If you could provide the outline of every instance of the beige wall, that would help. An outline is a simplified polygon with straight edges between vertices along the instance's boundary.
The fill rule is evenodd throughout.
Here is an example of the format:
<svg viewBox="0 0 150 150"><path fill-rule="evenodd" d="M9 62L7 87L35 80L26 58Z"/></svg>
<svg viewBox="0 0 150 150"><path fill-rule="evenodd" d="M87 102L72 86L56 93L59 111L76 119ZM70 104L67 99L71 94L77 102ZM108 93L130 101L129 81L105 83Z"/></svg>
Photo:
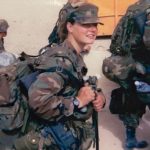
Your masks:
<svg viewBox="0 0 150 150"><path fill-rule="evenodd" d="M7 20L10 26L8 30L8 35L5 39L5 46L6 50L14 53L18 55L23 51L24 51L29 54L37 54L39 50L39 49L48 44L48 38L49 34L53 28L57 19L59 11L62 7L67 1L68 0L0 0L0 18L3 18ZM105 55L105 50L108 49L108 48L110 41L106 42L101 40L97 40L94 45L90 54L91 55L89 55L85 57L85 61L89 69L89 74L92 75L99 75L101 71L101 65L102 61L106 54Z"/></svg>
<svg viewBox="0 0 150 150"><path fill-rule="evenodd" d="M56 20L60 9L66 2L66 0L0 0L0 18L6 19L11 27L8 30L8 35L5 39L5 49L9 51L18 54L22 51L24 51L30 54L37 54L38 50L42 47L46 45L47 45L48 41L47 39L49 35L50 32L54 26Z"/></svg>

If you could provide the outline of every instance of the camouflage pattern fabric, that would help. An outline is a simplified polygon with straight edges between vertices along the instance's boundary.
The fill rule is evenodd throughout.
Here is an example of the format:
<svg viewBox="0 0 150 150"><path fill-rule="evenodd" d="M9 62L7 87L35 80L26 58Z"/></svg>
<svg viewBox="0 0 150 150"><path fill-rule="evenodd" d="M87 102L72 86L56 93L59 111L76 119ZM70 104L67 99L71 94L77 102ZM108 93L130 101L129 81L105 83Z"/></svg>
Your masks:
<svg viewBox="0 0 150 150"><path fill-rule="evenodd" d="M137 114L126 114L122 115L119 115L119 117L123 122L126 127L128 126L137 128L139 124L139 115Z"/></svg>
<svg viewBox="0 0 150 150"><path fill-rule="evenodd" d="M103 68L102 68L104 75L106 75L109 79L113 80L118 79L123 80L127 79L132 72L135 71L135 60L130 56L121 56L117 55L115 56L111 56L105 59L104 58L103 64Z"/></svg>
<svg viewBox="0 0 150 150"><path fill-rule="evenodd" d="M143 41L144 27L146 20L146 11L149 7L150 2L149 0L145 1L146 0L142 0L130 6L129 7L126 12L126 13L120 20L114 31L111 40L112 38L112 41L110 45L110 52L116 55L120 55L120 56L124 55L128 55L132 54L132 57L138 61L143 62L148 61L149 52L145 48L144 42ZM148 53L148 57L147 55Z"/></svg>
<svg viewBox="0 0 150 150"><path fill-rule="evenodd" d="M36 82L30 87L29 92L29 101L30 107L34 110L36 110L36 113L41 117L47 119L50 121L53 117L60 116L67 116L72 114L73 113L73 109L71 97L72 97L77 93L76 89L72 89L71 85L66 87L65 87L65 83L66 81L61 77L68 78L67 76L62 75L57 72L52 73L48 72L44 73L40 74ZM71 47L69 50L70 45L65 41L62 45L61 47L56 47L51 51L47 51L43 57L43 61L46 59L47 63L41 63L40 67L45 68L43 67L48 68L54 66L59 63L63 68L65 68L74 74L74 76L75 76L81 80L82 71L83 65L84 64L81 56L76 53ZM62 59L61 57L57 58L45 59L45 56L47 57L49 55L54 55L58 50L58 53L68 53L64 55L73 56L69 58L71 59L69 62L66 58ZM55 94L59 93L59 91L65 88L64 92L65 93L67 93L67 91L74 91L73 93L65 98L62 96L56 96ZM76 71L74 67L73 67L72 62L75 62L76 66L77 69L78 67L79 73L77 72ZM62 105L64 107L62 112L61 108L62 107ZM46 64L46 67L45 65L43 66L42 64ZM80 75L81 77L80 78L79 75L80 73Z"/></svg>
<svg viewBox="0 0 150 150"><path fill-rule="evenodd" d="M92 141L94 137L94 131L90 122L88 125L85 121L86 120L92 115L92 110L87 107L88 109L87 113L85 113L85 117L80 120L80 117L77 119L74 110L74 106L72 100L72 99L75 95L79 89L80 87L76 88L69 83L67 83L67 80L69 80L67 75L65 75L58 71L59 72L45 72L40 74L37 79L32 85L29 90L29 105L37 117L41 118L50 122L60 121L60 120L64 119L68 122L63 122L67 125L68 123L70 127L74 130L76 135L82 143L81 147L79 149L81 148L83 150L87 150L87 146L88 148ZM85 74L83 71L85 67L85 65L81 56L74 51L74 50L68 41L64 41L61 45L62 46L55 47L51 50L46 51L43 55L41 59L40 65L37 67L47 68L58 65L58 64L64 68L65 68L75 76L81 81L83 77ZM64 54L65 52L65 56L69 56L70 61L64 57L65 58L59 57L57 57L57 55L58 54L63 56ZM48 62L46 63L42 62L42 60ZM56 56L56 57L52 58L50 57L52 56ZM57 94L61 92L59 91L64 91L60 94ZM80 134L82 131L83 135ZM76 120L79 120L79 121L76 122ZM47 57L47 59L44 58ZM88 134L88 136L85 135ZM87 129L88 126L88 131Z"/></svg>
<svg viewBox="0 0 150 150"><path fill-rule="evenodd" d="M139 1L132 5L128 7L126 13L120 20L113 33L110 46L110 51L112 54L111 56L105 59L104 58L102 69L105 76L109 79L117 83L126 90L128 94L131 98L136 100L140 98L136 92L135 89L134 81L137 80L143 80L149 83L149 73L146 72L146 66L149 66L150 63L149 58L150 54L148 46L150 44L144 45L149 42L148 41L148 37L149 38L148 34L149 30L148 29L149 27L145 28L145 23L147 19L146 16L147 18L146 10L149 9L150 0L139 0ZM141 107L138 108L136 113L128 113L121 115L121 120L124 122L125 126L130 126L137 127L139 123L139 120L145 112L145 108L146 104L141 104ZM131 92L137 95L135 97L129 92ZM143 41L143 35L144 36L144 40L146 41ZM148 31L146 34L147 29ZM146 98L149 96L145 97Z"/></svg>
<svg viewBox="0 0 150 150"><path fill-rule="evenodd" d="M87 72L86 67L83 61L82 56L78 55L69 42L66 41L59 46L54 47L45 52L44 54L33 60L29 62L33 64L35 69L47 69L58 66L57 72L50 73L50 72L41 73L38 78L36 82L30 87L29 92L29 104L34 112L29 118L29 112L27 111L24 112L24 108L17 106L17 110L14 106L12 106L13 112L11 108L6 106L5 108L1 109L3 113L8 112L9 114L3 114L1 121L3 121L6 117L4 116L8 115L10 116L3 125L1 122L2 128L10 129L10 133L1 138L0 143L1 147L6 145L4 141L5 138L11 139L11 129L13 130L17 128L21 129L15 135L13 142L15 143L14 145L17 150L21 150L25 149L27 150L36 149L42 141L39 128L44 126L40 120L42 119L49 121L49 122L59 120L64 118L68 118L68 123L72 130L74 130L76 135L81 142L81 149L86 150L90 146L93 139L95 137L93 127L90 123L84 122L92 115L93 109L91 105L87 107L88 111L82 115L82 118L80 122L80 116L78 112L73 113L74 105L73 107L72 98L80 88L80 85L73 86L71 81L67 83L68 79L68 75L61 73L61 67L64 68L73 74L81 82L83 77ZM12 89L11 93L15 94L17 88L17 92L19 87L16 86L15 78L21 78L24 74L29 74L33 68L28 66L29 61L24 61L22 62L16 63L8 66L0 68L0 74L4 75L5 74L7 75L6 79L9 84L5 84L5 80L1 80L4 85L7 86L12 85ZM12 103L16 104L26 97L22 97L18 92L19 100L9 99L10 95L7 95L7 91L2 90L0 91L1 99L1 104L8 104ZM51 140L54 141L50 136L48 139L44 139L44 143L43 148L48 146L48 149L58 149L55 143L49 143ZM23 135L18 139L17 137L19 133L20 131ZM35 119L34 113L39 118ZM12 127L11 121L15 121ZM62 91L61 94L56 94L60 91ZM10 83L15 82L15 86ZM16 96L11 97L16 99ZM14 116L18 116L14 119ZM30 137L30 140L27 139ZM79 133L83 133L82 135ZM75 117L78 116L78 118Z"/></svg>
<svg viewBox="0 0 150 150"><path fill-rule="evenodd" d="M25 97L22 95L21 95L17 80L20 77L26 74L27 73L28 74L30 70L28 66L25 62L23 62L12 64L11 65L3 67L0 68L0 83L1 81L0 88L0 147L2 150L11 149L10 147L14 144L15 141L18 137L21 132L21 128L26 124L24 121L26 115L24 114L26 113L25 109L25 105L22 105L23 101L24 103Z"/></svg>

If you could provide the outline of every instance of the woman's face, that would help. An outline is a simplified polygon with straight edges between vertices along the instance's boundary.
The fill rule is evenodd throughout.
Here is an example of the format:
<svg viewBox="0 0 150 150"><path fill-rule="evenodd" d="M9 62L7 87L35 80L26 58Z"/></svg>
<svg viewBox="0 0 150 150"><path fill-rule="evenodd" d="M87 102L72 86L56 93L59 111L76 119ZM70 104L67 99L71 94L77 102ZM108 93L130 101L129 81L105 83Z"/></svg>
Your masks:
<svg viewBox="0 0 150 150"><path fill-rule="evenodd" d="M80 46L82 47L86 47L84 46L87 45L93 44L96 38L98 30L97 29L97 23L93 24L85 24L73 23L75 24L68 23L68 32L76 43Z"/></svg>

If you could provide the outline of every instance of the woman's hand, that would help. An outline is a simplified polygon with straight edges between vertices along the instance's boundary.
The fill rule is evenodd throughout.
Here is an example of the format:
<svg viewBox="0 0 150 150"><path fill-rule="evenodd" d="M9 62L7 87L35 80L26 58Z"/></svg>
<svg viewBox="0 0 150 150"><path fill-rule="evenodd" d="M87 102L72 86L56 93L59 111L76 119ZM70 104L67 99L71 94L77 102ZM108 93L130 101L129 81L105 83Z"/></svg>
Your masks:
<svg viewBox="0 0 150 150"><path fill-rule="evenodd" d="M91 86L87 85L86 85L80 89L76 98L79 100L79 104L78 108L84 107L85 106L95 99L95 93Z"/></svg>
<svg viewBox="0 0 150 150"><path fill-rule="evenodd" d="M103 93L101 91L100 93L96 93L95 99L96 97L96 99L92 101L93 105L93 106L96 112L97 111L98 112L102 110L102 109L105 105L106 101L106 99Z"/></svg>

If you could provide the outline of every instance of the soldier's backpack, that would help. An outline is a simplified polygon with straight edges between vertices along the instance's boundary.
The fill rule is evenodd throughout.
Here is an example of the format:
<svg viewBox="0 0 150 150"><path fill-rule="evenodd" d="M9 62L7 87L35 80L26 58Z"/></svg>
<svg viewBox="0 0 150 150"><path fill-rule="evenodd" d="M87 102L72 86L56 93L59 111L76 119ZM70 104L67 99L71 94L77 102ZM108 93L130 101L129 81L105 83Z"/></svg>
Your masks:
<svg viewBox="0 0 150 150"><path fill-rule="evenodd" d="M75 65L71 60L75 57L70 54L66 55L68 54L64 51L66 50L60 50L56 48L58 47L54 47L49 50L40 57L34 59L34 58L30 59L30 57L23 61L20 61L9 66L0 68L0 130L14 130L26 125L26 119L28 115L28 105L27 101L28 97L28 90L31 85L36 79L37 76L41 73L45 71L52 72L57 72L61 73L65 76L67 75L69 78L69 84L70 84L74 87L79 88L79 85L83 84L75 76L66 69L69 69L69 68L65 69L62 63L61 65L59 60L63 60L67 61L68 64L70 64L70 68L72 70L81 69ZM51 58L52 59L47 59L47 58Z"/></svg>
<svg viewBox="0 0 150 150"><path fill-rule="evenodd" d="M25 123L24 120L27 114L28 109L26 101L27 98L26 95L22 94L22 91L25 89L21 89L20 83L20 79L24 76L33 72L34 70L26 61L22 61L24 62L15 63L11 65L4 67L0 68L0 130L10 131L15 130L21 128L24 124Z"/></svg>
<svg viewBox="0 0 150 150"><path fill-rule="evenodd" d="M121 19L115 29L112 36L112 41L110 45L110 51L112 54L110 58L106 58L103 62L103 68L105 67L108 71L110 67L110 72L108 72L108 76L104 71L106 77L113 79L112 78L114 79L114 73L111 69L113 68L110 66L114 66L114 68L117 68L116 65L112 65L113 63L109 65L107 65L108 63L106 62L111 62L111 58L112 59L116 57L118 59L117 62L119 62L119 56L122 58L131 56L135 62L141 63L142 64L145 71L146 71L147 65L149 68L150 64L150 58L149 60L150 54L150 4L150 0L139 0L139 1L132 5L127 9L126 13ZM150 73L145 73L135 72L133 76L139 76L139 81L143 81L149 83L150 83ZM148 102L150 94L145 92L137 92L138 99L146 103ZM111 104L111 109L115 108L115 110L110 110L115 112L116 111L116 106L112 104L118 103L116 102L114 98L111 99L114 101ZM112 93L113 97L114 97L118 100L117 94L120 94L116 92L118 90L116 90ZM119 83L120 84L124 84L123 87L126 84L119 82L117 77L114 81ZM120 75L120 70L115 69L116 70L115 74ZM128 80L129 74L127 74L127 77L123 79L125 80L127 84ZM118 66L122 65L118 63ZM126 71L130 68L124 70L126 70ZM135 71L131 68L131 70Z"/></svg>
<svg viewBox="0 0 150 150"><path fill-rule="evenodd" d="M148 16L150 5L150 1L148 0L144 0L146 1L141 0L132 5L127 9L126 13L121 19L115 29L112 36L112 41L110 47L110 51L112 54L119 55L127 55L132 54L135 59L138 60L138 59L142 60L144 56L144 60L149 59L147 56L147 51L149 43L149 38L148 34L150 31L149 24L145 22L148 22ZM147 42L147 47L146 45ZM144 37L144 41L143 39Z"/></svg>

